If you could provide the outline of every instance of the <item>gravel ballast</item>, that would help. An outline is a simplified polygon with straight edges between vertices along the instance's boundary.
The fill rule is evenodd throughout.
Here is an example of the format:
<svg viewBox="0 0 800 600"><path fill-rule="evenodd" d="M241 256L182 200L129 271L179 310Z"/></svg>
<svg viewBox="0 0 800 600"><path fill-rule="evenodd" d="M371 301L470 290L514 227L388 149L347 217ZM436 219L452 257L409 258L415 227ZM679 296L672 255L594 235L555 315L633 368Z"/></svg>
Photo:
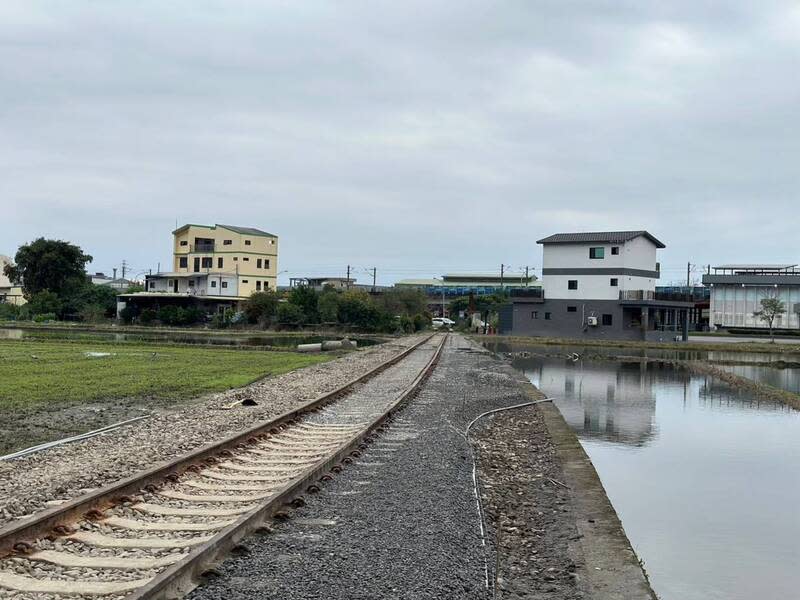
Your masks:
<svg viewBox="0 0 800 600"><path fill-rule="evenodd" d="M174 458L203 445L228 436L311 400L342 385L384 362L419 340L420 336L410 336L346 355L333 361L261 380L248 386L208 396L205 400L176 411L160 414L105 435L66 445L19 459L0 462L0 525L136 473L159 462ZM237 406L226 411L225 406L245 398L253 398L258 406Z"/></svg>
<svg viewBox="0 0 800 600"><path fill-rule="evenodd" d="M352 464L323 487L321 494L305 497L308 504L294 511L291 520L273 523L271 532L246 539L242 553L225 561L210 579L190 596L193 600L265 598L269 597L367 599L383 598L432 599L484 599L492 596L498 571L498 598L583 598L580 583L581 556L572 541L577 536L568 491L559 484L561 472L537 408L520 409L521 417L510 412L483 419L472 429L487 520L487 548L483 547L473 487L471 451L463 432L471 419L488 410L530 401L511 368L458 335L450 336L436 371L417 396L393 420L389 429ZM499 554L494 553L499 530Z"/></svg>

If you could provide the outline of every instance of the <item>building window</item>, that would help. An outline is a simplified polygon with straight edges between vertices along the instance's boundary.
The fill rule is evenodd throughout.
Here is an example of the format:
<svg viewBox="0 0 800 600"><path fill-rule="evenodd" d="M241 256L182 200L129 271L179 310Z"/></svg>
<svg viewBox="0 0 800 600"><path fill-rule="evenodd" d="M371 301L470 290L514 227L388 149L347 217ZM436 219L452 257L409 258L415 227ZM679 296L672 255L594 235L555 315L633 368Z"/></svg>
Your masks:
<svg viewBox="0 0 800 600"><path fill-rule="evenodd" d="M233 257L233 261L235 262L238 261L238 257Z"/></svg>
<svg viewBox="0 0 800 600"><path fill-rule="evenodd" d="M275 241L271 239L270 238L269 243L270 245L274 245Z"/></svg>
<svg viewBox="0 0 800 600"><path fill-rule="evenodd" d="M212 280L211 282L211 286L212 288L216 287L217 282L215 281L217 280Z"/></svg>
<svg viewBox="0 0 800 600"><path fill-rule="evenodd" d="M264 283L264 288L265 290L269 288L269 283L270 282L266 281Z"/></svg>
<svg viewBox="0 0 800 600"><path fill-rule="evenodd" d="M604 247L591 247L589 250L589 259L604 259Z"/></svg>
<svg viewBox="0 0 800 600"><path fill-rule="evenodd" d="M603 314L602 317L602 325L605 326L611 326L613 323L613 316L610 314Z"/></svg>
<svg viewBox="0 0 800 600"><path fill-rule="evenodd" d="M538 319L538 311L532 311L531 314L531 318L534 319Z"/></svg>
<svg viewBox="0 0 800 600"><path fill-rule="evenodd" d="M218 257L218 268L223 268L224 260L223 262L223 257Z"/></svg>
<svg viewBox="0 0 800 600"><path fill-rule="evenodd" d="M246 240L245 239L244 244L248 246L251 245L251 241L250 240Z"/></svg>
<svg viewBox="0 0 800 600"><path fill-rule="evenodd" d="M619 286L618 285L618 278L611 278L610 281L610 286L615 287Z"/></svg>
<svg viewBox="0 0 800 600"><path fill-rule="evenodd" d="M202 268L211 268L213 264L213 259L210 257L203 257L202 260Z"/></svg>
<svg viewBox="0 0 800 600"><path fill-rule="evenodd" d="M228 282L226 281L222 281L221 283L221 287L223 288L227 288L228 286Z"/></svg>
<svg viewBox="0 0 800 600"><path fill-rule="evenodd" d="M149 289L155 289L155 282L153 281L149 281Z"/></svg>
<svg viewBox="0 0 800 600"><path fill-rule="evenodd" d="M192 288L196 285L195 284L194 280L189 280L188 283L188 287Z"/></svg>
<svg viewBox="0 0 800 600"><path fill-rule="evenodd" d="M188 268L188 258L186 257L180 257L179 260L179 268Z"/></svg>
<svg viewBox="0 0 800 600"><path fill-rule="evenodd" d="M228 239L223 241L223 245L232 245L232 240L231 240Z"/></svg>
<svg viewBox="0 0 800 600"><path fill-rule="evenodd" d="M257 259L257 268L261 268L262 266L262 259Z"/></svg>
<svg viewBox="0 0 800 600"><path fill-rule="evenodd" d="M249 262L249 257L243 257L243 261L248 262Z"/></svg>
<svg viewBox="0 0 800 600"><path fill-rule="evenodd" d="M577 290L578 288L578 280L568 280L568 289L571 290Z"/></svg>
<svg viewBox="0 0 800 600"><path fill-rule="evenodd" d="M551 312L545 312L544 316L545 320L551 320Z"/></svg>
<svg viewBox="0 0 800 600"><path fill-rule="evenodd" d="M270 261L269 259L265 259L264 264L265 262L265 269L269 269L270 267Z"/></svg>
<svg viewBox="0 0 800 600"><path fill-rule="evenodd" d="M577 307L575 306L567 306L567 312L577 312Z"/></svg>
<svg viewBox="0 0 800 600"><path fill-rule="evenodd" d="M619 247L614 246L614 247L611 248L611 254L614 255L619 255Z"/></svg>
<svg viewBox="0 0 800 600"><path fill-rule="evenodd" d="M188 241L186 240L181 240L180 242L180 246L186 246L188 245Z"/></svg>
<svg viewBox="0 0 800 600"><path fill-rule="evenodd" d="M241 283L245 284L249 283L249 280L245 279L241 281L243 282Z"/></svg>
<svg viewBox="0 0 800 600"><path fill-rule="evenodd" d="M261 289L261 281L256 281L256 291L260 291Z"/></svg>

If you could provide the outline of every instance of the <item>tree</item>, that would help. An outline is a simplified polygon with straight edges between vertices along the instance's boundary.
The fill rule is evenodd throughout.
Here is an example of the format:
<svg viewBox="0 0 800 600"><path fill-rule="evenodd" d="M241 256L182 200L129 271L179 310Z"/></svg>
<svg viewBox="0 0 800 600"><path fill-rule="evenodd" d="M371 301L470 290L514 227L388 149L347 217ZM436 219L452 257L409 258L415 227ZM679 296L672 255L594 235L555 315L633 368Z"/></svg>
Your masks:
<svg viewBox="0 0 800 600"><path fill-rule="evenodd" d="M245 315L249 323L259 323L266 324L275 315L278 303L276 294L271 291L257 292L252 293L246 303L244 309Z"/></svg>
<svg viewBox="0 0 800 600"><path fill-rule="evenodd" d="M771 343L774 343L774 335L773 328L775 319L786 313L785 303L775 296L761 299L761 309L752 313L757 317L768 325Z"/></svg>
<svg viewBox="0 0 800 600"><path fill-rule="evenodd" d="M40 238L31 243L20 246L15 256L15 265L5 265L4 274L15 283L22 286L25 298L29 300L37 293L48 290L60 297L67 289L76 288L76 282L85 282L85 266L93 258L85 253L77 246L64 241Z"/></svg>
<svg viewBox="0 0 800 600"><path fill-rule="evenodd" d="M321 322L326 323L335 323L338 319L339 301L338 292L332 289L326 289L319 295L317 304L318 312Z"/></svg>
<svg viewBox="0 0 800 600"><path fill-rule="evenodd" d="M54 293L48 290L42 290L31 296L26 306L32 315L49 314L58 315L62 310L63 304L59 297Z"/></svg>
<svg viewBox="0 0 800 600"><path fill-rule="evenodd" d="M301 309L304 316L304 322L311 323L315 323L319 322L318 309L318 296L315 290L311 287L302 285L292 288L289 294L288 301Z"/></svg>
<svg viewBox="0 0 800 600"><path fill-rule="evenodd" d="M277 319L280 324L291 325L302 325L305 321L305 315L302 309L297 305L289 302L279 303L277 310Z"/></svg>

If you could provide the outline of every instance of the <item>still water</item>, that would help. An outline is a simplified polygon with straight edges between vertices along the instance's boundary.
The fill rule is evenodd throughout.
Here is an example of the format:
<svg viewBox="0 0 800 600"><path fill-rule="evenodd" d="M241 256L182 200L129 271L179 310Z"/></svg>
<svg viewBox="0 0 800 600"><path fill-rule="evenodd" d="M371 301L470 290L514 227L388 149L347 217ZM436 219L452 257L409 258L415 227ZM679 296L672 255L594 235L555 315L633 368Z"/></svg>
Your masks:
<svg viewBox="0 0 800 600"><path fill-rule="evenodd" d="M556 404L581 441L593 463L635 549L644 563L656 593L664 600L739 600L800 598L800 413L777 403L759 401L711 378L689 375L665 365L640 362L571 360L561 357L515 358L513 364L546 394L558 399ZM491 350L518 351L527 348L492 344Z"/></svg>
<svg viewBox="0 0 800 600"><path fill-rule="evenodd" d="M288 335L237 333L223 334L216 332L188 331L118 332L54 329L50 330L40 329L0 328L0 339L75 340L89 340L108 341L117 343L126 342L155 342L197 345L242 346L292 348L300 344L321 342L330 339L340 339L342 334L333 334L326 337L315 335ZM383 340L355 336L360 347L375 345Z"/></svg>

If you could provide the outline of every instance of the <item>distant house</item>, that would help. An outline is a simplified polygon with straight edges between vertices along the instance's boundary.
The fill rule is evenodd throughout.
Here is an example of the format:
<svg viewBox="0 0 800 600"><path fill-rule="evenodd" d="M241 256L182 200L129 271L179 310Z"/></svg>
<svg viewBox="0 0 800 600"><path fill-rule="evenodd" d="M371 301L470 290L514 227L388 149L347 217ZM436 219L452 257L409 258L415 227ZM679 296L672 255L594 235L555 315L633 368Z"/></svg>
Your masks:
<svg viewBox="0 0 800 600"><path fill-rule="evenodd" d="M663 340L688 337L688 311L695 305L681 294L664 294L656 291L656 283L661 275L656 251L666 246L649 232L641 231L559 233L536 241L543 246L542 293L532 294L523 290L512 290L510 303L503 308L500 317L500 333L513 335L562 337L596 339Z"/></svg>
<svg viewBox="0 0 800 600"><path fill-rule="evenodd" d="M118 290L126 290L132 286L138 284L135 281L124 278L119 278L106 276L103 272L87 276L91 283L95 285L106 286Z"/></svg>
<svg viewBox="0 0 800 600"><path fill-rule="evenodd" d="M12 283L4 273L4 269L6 265L13 265L13 261L8 256L0 255L0 303L5 303L17 305L21 305L26 303L21 287Z"/></svg>
<svg viewBox="0 0 800 600"><path fill-rule="evenodd" d="M703 276L703 283L710 288L710 324L717 329L767 329L767 325L753 314L761 308L761 299L772 297L782 300L787 312L776 320L774 329L793 330L800 329L800 270L796 264L724 264L712 268L712 272Z"/></svg>
<svg viewBox="0 0 800 600"><path fill-rule="evenodd" d="M356 279L344 277L295 277L290 279L290 287L307 286L312 288L317 291L321 291L328 286L338 290L344 290L356 286Z"/></svg>
<svg viewBox="0 0 800 600"><path fill-rule="evenodd" d="M256 228L216 224L212 226L188 224L173 231L173 261L172 270L146 276L145 291L132 294L124 294L119 297L118 311L129 303L139 306L156 308L165 305L195 306L207 312L215 312L228 308L238 308L252 293L277 288L278 236Z"/></svg>

